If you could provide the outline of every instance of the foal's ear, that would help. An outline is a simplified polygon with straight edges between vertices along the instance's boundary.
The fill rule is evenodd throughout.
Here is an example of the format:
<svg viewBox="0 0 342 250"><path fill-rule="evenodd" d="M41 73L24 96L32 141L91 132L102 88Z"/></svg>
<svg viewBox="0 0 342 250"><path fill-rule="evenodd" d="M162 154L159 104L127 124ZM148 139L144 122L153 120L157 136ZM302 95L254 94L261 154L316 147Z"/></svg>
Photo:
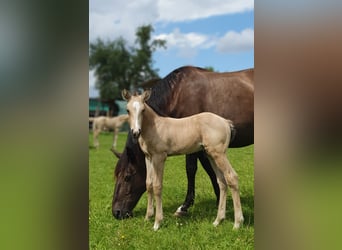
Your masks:
<svg viewBox="0 0 342 250"><path fill-rule="evenodd" d="M146 101L150 98L151 94L151 90L149 89L147 90L145 90L142 95L142 99L145 101Z"/></svg>
<svg viewBox="0 0 342 250"><path fill-rule="evenodd" d="M123 90L122 90L121 94L123 99L127 101L131 98L131 93L125 89Z"/></svg>

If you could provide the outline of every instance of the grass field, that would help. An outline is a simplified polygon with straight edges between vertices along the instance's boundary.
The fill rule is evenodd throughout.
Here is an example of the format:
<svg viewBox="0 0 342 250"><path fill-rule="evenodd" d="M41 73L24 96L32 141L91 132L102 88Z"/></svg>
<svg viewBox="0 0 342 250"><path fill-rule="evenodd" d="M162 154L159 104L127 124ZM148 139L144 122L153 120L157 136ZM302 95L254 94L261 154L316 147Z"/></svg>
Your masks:
<svg viewBox="0 0 342 250"><path fill-rule="evenodd" d="M134 210L134 217L126 220L115 220L111 213L111 206L114 184L113 173L117 160L110 150L112 142L112 133L102 133L99 138L100 148L95 150L92 146L92 134L89 133L89 198L89 243L90 249L254 249L254 146L228 150L229 159L239 176L241 202L245 221L243 227L236 231L232 230L234 220L232 198L228 191L226 218L216 229L212 224L216 217L217 212L215 195L208 176L200 165L196 177L196 192L195 205L189 210L189 215L183 218L176 218L172 215L185 198L187 182L186 177L184 156L169 157L166 163L163 186L163 203L164 219L160 229L156 233L152 229L154 220L144 221L147 200L145 192ZM118 139L118 150L123 151L127 134L121 133Z"/></svg>

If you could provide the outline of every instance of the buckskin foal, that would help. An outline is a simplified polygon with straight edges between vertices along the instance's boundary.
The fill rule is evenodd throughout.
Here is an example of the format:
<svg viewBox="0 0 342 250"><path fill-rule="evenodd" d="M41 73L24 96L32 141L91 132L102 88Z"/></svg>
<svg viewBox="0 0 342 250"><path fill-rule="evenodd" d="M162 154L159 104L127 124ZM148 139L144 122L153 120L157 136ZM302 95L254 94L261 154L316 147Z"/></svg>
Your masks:
<svg viewBox="0 0 342 250"><path fill-rule="evenodd" d="M162 204L162 185L164 166L167 156L193 153L204 150L208 156L217 177L217 181L220 189L219 203L217 217L213 223L215 227L225 218L226 206L226 199L227 185L231 188L234 207L234 229L239 228L243 220L238 184L238 176L230 164L226 156L226 151L230 141L232 126L232 122L212 113L206 112L183 118L178 119L158 116L145 102L150 97L151 91L145 91L140 95L131 95L130 91L122 90L122 96L127 102L127 109L132 134L138 141L141 148L145 155L147 175L146 176L146 187L148 194L148 199L147 210L145 219L149 219L154 214L153 201L153 194L156 202L156 212L153 230L158 230L163 217Z"/></svg>
<svg viewBox="0 0 342 250"><path fill-rule="evenodd" d="M109 129L113 129L114 136L113 139L113 143L112 148L116 148L117 139L120 128L122 127L124 123L128 121L128 115L124 114L125 115L121 115L114 117L106 117L102 116L91 118L88 120L93 122L93 143L95 148L98 148L99 146L98 136L103 129L105 128Z"/></svg>

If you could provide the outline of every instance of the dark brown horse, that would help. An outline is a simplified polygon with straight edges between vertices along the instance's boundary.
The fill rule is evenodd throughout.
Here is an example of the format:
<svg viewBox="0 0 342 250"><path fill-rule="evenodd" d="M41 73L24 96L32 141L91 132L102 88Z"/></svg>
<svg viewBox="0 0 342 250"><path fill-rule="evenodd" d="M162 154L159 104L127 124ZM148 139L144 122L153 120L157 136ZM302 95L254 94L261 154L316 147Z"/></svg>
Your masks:
<svg viewBox="0 0 342 250"><path fill-rule="evenodd" d="M185 117L202 112L211 112L228 119L232 120L236 131L235 137L228 147L243 147L254 143L254 70L250 69L241 71L226 73L218 73L212 72L199 68L186 66L176 69L164 78L159 81L152 89L151 98L146 102L160 115L178 118ZM130 132L128 136L124 151L121 155L115 169L115 175L116 181L112 204L112 212L114 217L118 219L126 218L132 216L132 211L142 195L146 190L146 167L144 154ZM210 178L218 201L219 198L219 188L217 184L216 176L204 152L198 152L186 156L186 170L188 181L188 189L185 201L182 206L177 209L177 214L186 213L188 208L193 204L195 195L195 176L197 169L197 159L199 159Z"/></svg>

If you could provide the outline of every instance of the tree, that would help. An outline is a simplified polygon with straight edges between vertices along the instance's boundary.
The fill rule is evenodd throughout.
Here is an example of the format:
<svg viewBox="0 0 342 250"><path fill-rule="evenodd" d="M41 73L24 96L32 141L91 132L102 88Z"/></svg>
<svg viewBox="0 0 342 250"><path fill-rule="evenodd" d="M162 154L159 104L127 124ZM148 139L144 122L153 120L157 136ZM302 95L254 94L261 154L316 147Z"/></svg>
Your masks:
<svg viewBox="0 0 342 250"><path fill-rule="evenodd" d="M205 67L204 68L204 69L214 72L216 72L214 68L211 66L207 66Z"/></svg>
<svg viewBox="0 0 342 250"><path fill-rule="evenodd" d="M146 26L142 26L137 29L136 35L137 37L135 43L138 44L138 48L134 49L134 53L132 58L133 66L133 70L134 74L131 79L132 81L133 88L136 88L138 84L149 80L155 78L159 78L158 70L153 68L153 64L152 55L155 50L159 47L166 48L166 40L156 39L150 42L151 38L151 34L154 30L150 24Z"/></svg>
<svg viewBox="0 0 342 250"><path fill-rule="evenodd" d="M96 87L99 90L101 99L106 100L114 100L120 97L120 89L129 88L129 80L128 78L130 65L132 60L130 51L126 47L126 41L122 38L118 39L114 41L103 42L100 38L94 43L90 43L90 58L89 62L90 66L90 69L95 69L95 73L97 78Z"/></svg>
<svg viewBox="0 0 342 250"><path fill-rule="evenodd" d="M158 70L153 68L153 63L152 56L154 51L159 47L165 47L166 41L157 39L151 41L151 33L154 31L151 25L138 27L136 34L136 39L135 43L138 47L128 47L126 41L121 37L113 41L109 41L105 42L98 38L95 43L90 44L89 52L90 56L89 63L90 69L95 69L95 74L97 78L96 87L99 91L101 100L113 105L116 99L121 99L121 90L124 89L136 88L142 82L158 77Z"/></svg>

